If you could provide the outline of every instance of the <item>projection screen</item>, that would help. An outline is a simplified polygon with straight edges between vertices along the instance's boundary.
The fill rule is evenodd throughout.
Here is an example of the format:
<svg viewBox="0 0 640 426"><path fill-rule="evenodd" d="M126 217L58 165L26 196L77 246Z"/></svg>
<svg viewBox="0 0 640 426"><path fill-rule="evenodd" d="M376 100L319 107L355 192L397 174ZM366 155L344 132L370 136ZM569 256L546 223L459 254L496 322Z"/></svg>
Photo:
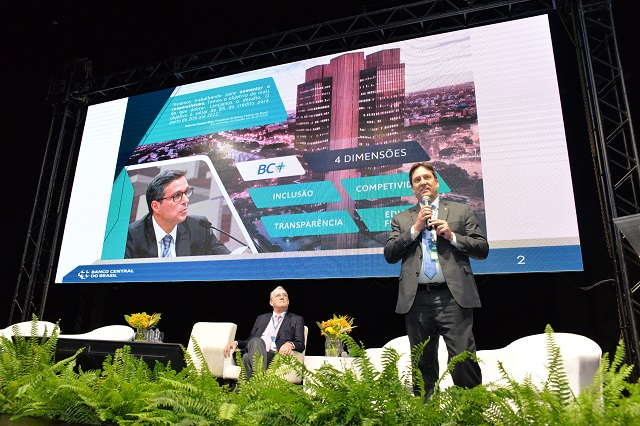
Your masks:
<svg viewBox="0 0 640 426"><path fill-rule="evenodd" d="M572 271L583 269L571 176L548 18L540 16L335 54L214 79L88 106L57 266L56 283L254 280L398 276L400 264L388 265L381 254L394 214L417 203L407 178L410 165L419 161L431 161L438 171L441 196L470 205L487 235L491 252L485 261L471 261L475 274ZM153 177L166 170L181 170L194 192L188 197L189 236L213 233L229 254L193 251L162 259L152 249L149 257L132 257L127 245L129 225L150 220L145 192ZM547 214L553 214L554 229L544 226Z"/></svg>

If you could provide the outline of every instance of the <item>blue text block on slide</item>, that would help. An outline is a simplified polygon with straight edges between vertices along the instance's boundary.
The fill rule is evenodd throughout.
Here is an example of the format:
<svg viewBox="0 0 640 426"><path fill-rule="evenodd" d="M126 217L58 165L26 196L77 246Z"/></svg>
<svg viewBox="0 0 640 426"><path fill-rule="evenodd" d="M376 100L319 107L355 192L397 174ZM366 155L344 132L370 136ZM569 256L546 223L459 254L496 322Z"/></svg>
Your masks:
<svg viewBox="0 0 640 426"><path fill-rule="evenodd" d="M195 136L229 130L245 128L286 121L287 114L273 78L265 78L228 86L173 97L168 102L166 107L160 114L141 143L143 145Z"/></svg>
<svg viewBox="0 0 640 426"><path fill-rule="evenodd" d="M368 230L372 232L376 232L389 231L391 228L391 221L396 214L414 206L413 204L409 205L373 208L366 208L358 209L357 212L361 218Z"/></svg>
<svg viewBox="0 0 640 426"><path fill-rule="evenodd" d="M347 234L352 233L357 233L359 229L347 211L342 210L334 211L279 215L275 216L263 216L261 219L267 231L272 238L281 237L290 237L316 235Z"/></svg>
<svg viewBox="0 0 640 426"><path fill-rule="evenodd" d="M346 178L341 180L342 185L353 200L378 199L409 196L413 196L413 192L409 178L409 173L394 174L353 178ZM444 194L451 192L450 188L441 176L436 172L440 184L438 192Z"/></svg>
<svg viewBox="0 0 640 426"><path fill-rule="evenodd" d="M305 153L304 158L313 172L327 172L339 170L358 169L368 167L377 167L402 164L410 162L429 161L430 157L424 150L417 141L406 141L404 142L398 142L388 143L382 146L360 146L355 148L351 148L332 150L327 150Z"/></svg>
<svg viewBox="0 0 640 426"><path fill-rule="evenodd" d="M282 185L269 187L249 188L249 193L257 208L267 208L299 205L327 203L341 201L342 197L332 183L328 181Z"/></svg>

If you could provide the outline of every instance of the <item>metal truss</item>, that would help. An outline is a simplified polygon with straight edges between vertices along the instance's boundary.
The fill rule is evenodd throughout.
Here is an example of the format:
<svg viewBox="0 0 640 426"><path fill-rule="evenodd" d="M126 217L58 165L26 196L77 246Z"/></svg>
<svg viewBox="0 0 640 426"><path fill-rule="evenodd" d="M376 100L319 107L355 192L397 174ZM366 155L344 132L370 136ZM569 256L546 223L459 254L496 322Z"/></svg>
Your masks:
<svg viewBox="0 0 640 426"><path fill-rule="evenodd" d="M589 134L601 195L602 212L606 229L609 252L613 260L622 336L625 342L627 363L635 366L634 379L637 380L640 369L640 350L638 336L638 321L640 317L640 264L638 254L615 226L612 219L640 213L640 177L638 153L636 145L615 32L611 1L587 0L563 3L561 9L572 22L577 44L580 48L584 94L589 112L588 120Z"/></svg>
<svg viewBox="0 0 640 426"><path fill-rule="evenodd" d="M551 0L430 0L364 13L358 15L245 41L138 67L119 73L90 79L79 85L72 94L77 99L90 103L105 101L231 74L313 57L407 39L552 12L555 2Z"/></svg>
<svg viewBox="0 0 640 426"><path fill-rule="evenodd" d="M51 122L35 199L33 206L14 297L10 311L9 324L30 320L33 313L42 319L47 296L48 285L51 280L66 199L69 179L76 154L76 142L79 138L87 106L72 101L69 95L71 83L77 79L77 74L84 66L79 67L75 64L71 64L66 71L68 81L58 81L52 84L49 90L54 92L59 102L52 104L54 111Z"/></svg>

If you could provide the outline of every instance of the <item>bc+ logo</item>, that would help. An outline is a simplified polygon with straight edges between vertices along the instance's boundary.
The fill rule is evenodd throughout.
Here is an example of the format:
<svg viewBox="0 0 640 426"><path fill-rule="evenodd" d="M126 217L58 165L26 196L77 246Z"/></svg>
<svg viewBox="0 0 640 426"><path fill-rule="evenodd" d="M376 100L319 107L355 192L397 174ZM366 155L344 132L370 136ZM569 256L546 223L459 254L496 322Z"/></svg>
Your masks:
<svg viewBox="0 0 640 426"><path fill-rule="evenodd" d="M282 173L282 171L286 166L284 162L280 162L279 164L274 163L264 164L259 164L257 173L258 175L269 174L278 173Z"/></svg>
<svg viewBox="0 0 640 426"><path fill-rule="evenodd" d="M248 181L270 179L294 176L300 176L305 174L305 171L297 157L294 155L280 157L248 161L236 163L236 166L244 181Z"/></svg>

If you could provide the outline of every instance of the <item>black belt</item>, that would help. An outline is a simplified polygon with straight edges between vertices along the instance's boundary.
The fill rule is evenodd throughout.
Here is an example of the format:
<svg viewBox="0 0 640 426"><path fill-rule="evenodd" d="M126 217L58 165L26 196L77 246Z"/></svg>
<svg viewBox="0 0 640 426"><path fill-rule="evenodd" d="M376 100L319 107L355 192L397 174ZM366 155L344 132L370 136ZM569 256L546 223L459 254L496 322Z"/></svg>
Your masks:
<svg viewBox="0 0 640 426"><path fill-rule="evenodd" d="M447 288L447 286L446 282L433 282L429 283L422 283L418 284L418 288L417 291L435 291L442 290Z"/></svg>

